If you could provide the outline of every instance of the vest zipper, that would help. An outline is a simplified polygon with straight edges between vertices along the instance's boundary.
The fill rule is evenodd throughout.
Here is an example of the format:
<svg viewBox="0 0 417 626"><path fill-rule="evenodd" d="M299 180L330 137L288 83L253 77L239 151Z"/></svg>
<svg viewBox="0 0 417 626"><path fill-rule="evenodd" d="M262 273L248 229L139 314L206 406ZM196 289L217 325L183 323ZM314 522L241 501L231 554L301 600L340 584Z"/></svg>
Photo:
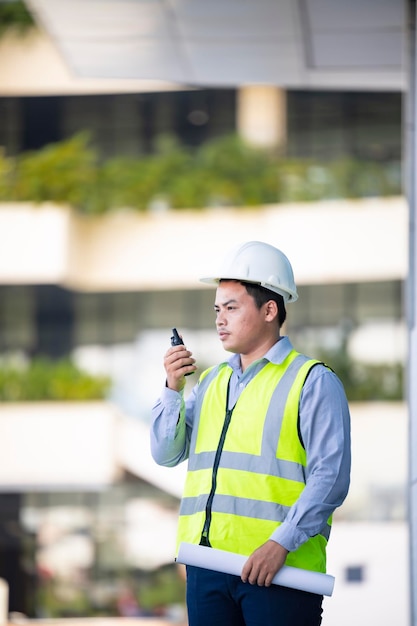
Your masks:
<svg viewBox="0 0 417 626"><path fill-rule="evenodd" d="M228 384L226 403L226 412L221 434L215 456L213 467L211 490L208 497L205 510L205 519L201 536L200 545L211 547L209 539L209 535L212 513L212 506L217 484L217 474L221 456L226 436L230 423L234 408L228 409L229 395L229 386Z"/></svg>

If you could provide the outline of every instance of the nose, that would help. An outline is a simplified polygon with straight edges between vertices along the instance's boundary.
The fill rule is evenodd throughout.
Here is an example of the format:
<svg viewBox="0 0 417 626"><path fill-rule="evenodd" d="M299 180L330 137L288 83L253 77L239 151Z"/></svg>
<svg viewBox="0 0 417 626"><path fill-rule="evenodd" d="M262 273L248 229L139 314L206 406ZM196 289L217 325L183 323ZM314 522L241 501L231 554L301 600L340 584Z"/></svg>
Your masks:
<svg viewBox="0 0 417 626"><path fill-rule="evenodd" d="M223 315L220 310L217 314L216 319L216 325L217 327L225 325L226 322L225 319L224 315Z"/></svg>

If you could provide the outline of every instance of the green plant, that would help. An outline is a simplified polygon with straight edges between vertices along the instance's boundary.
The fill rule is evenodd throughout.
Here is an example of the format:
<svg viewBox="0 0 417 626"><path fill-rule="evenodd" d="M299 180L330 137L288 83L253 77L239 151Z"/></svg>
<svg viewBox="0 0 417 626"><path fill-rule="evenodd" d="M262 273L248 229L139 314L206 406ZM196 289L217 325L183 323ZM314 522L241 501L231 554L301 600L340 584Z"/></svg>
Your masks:
<svg viewBox="0 0 417 626"><path fill-rule="evenodd" d="M237 136L227 136L210 142L202 146L197 155L196 167L206 174L208 181L206 204L223 204L237 206L250 206L279 201L279 171L280 161L274 153L267 150L250 146Z"/></svg>
<svg viewBox="0 0 417 626"><path fill-rule="evenodd" d="M65 141L47 146L40 151L22 154L15 162L12 184L12 192L16 199L37 202L52 201L58 203L67 203L77 208L88 207L91 201L90 192L96 187L97 171L97 157L95 152L89 145L89 137L87 133L81 133Z"/></svg>
<svg viewBox="0 0 417 626"><path fill-rule="evenodd" d="M99 377L90 375L82 371L69 360L52 361L44 358L39 358L32 361L27 367L17 367L4 365L0 367L0 401L7 402L57 400L76 400L80 401L102 399L106 397L110 387L110 380L106 377Z"/></svg>
<svg viewBox="0 0 417 626"><path fill-rule="evenodd" d="M2 0L0 3L0 36L4 34L8 30L12 29L21 33L25 32L34 25L34 20L25 3L20 0Z"/></svg>
<svg viewBox="0 0 417 626"><path fill-rule="evenodd" d="M38 583L35 595L35 602L38 611L48 619L65 618L93 617L94 613L91 600L88 594L88 590L84 588L80 588L73 584L68 584L52 578Z"/></svg>
<svg viewBox="0 0 417 626"><path fill-rule="evenodd" d="M322 353L319 357L335 371L342 381L349 401L398 401L404 399L404 367L401 363L385 364L368 364L357 362L350 357L344 347L337 351Z"/></svg>
<svg viewBox="0 0 417 626"><path fill-rule="evenodd" d="M174 209L201 209L212 206L250 207L282 202L306 202L343 197L353 198L401 194L401 178L398 164L367 163L345 160L318 163L307 160L289 160L269 150L254 148L235 135L213 140L194 150L188 149L169 137L161 137L153 154L134 158L121 156L100 162L89 133L84 132L64 141L47 146L36 152L26 153L11 159L0 153L0 200L43 202L49 201L69 205L81 213L96 214L123 208L145 211L153 207L161 198L167 206Z"/></svg>
<svg viewBox="0 0 417 626"><path fill-rule="evenodd" d="M162 196L171 199L171 206L175 204L173 190L178 179L183 179L192 167L192 157L185 149L169 138L164 138L157 145L157 152L147 157L137 158L118 157L110 160L102 166L102 172L103 183L107 193L109 208L131 207L146 211L153 199Z"/></svg>
<svg viewBox="0 0 417 626"><path fill-rule="evenodd" d="M12 174L13 163L12 159L8 159L5 155L4 149L0 148L0 201L10 199L10 181Z"/></svg>
<svg viewBox="0 0 417 626"><path fill-rule="evenodd" d="M165 566L149 573L145 581L143 578L138 594L140 606L149 611L154 613L162 607L183 602L185 597L185 593L184 582L178 574L177 570L171 566Z"/></svg>

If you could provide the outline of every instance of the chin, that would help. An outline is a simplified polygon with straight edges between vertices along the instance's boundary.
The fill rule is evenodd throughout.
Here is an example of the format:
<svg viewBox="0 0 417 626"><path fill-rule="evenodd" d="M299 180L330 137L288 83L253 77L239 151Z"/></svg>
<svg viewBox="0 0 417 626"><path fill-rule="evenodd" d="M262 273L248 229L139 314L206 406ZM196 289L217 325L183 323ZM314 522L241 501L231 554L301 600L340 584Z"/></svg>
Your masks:
<svg viewBox="0 0 417 626"><path fill-rule="evenodd" d="M237 348L230 344L224 343L223 344L223 349L228 352L234 353L238 353L239 352L238 348Z"/></svg>

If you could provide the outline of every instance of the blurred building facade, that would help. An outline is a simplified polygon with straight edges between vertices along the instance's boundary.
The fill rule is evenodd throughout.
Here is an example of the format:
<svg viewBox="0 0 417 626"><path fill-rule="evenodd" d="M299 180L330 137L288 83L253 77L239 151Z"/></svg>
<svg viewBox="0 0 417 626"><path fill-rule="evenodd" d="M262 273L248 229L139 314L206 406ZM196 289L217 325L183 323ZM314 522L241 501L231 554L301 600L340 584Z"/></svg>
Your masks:
<svg viewBox="0 0 417 626"><path fill-rule="evenodd" d="M3 405L0 409L4 438L3 467L0 471L1 533L0 575L11 581L11 609L39 616L47 593L74 615L87 610L105 611L115 596L114 578L148 587L143 573L172 562L176 511L181 490L182 469L171 478L152 465L146 443L150 408L163 380L162 359L173 326L179 327L202 368L223 356L213 329L212 291L197 283L212 261L234 242L260 238L280 246L293 262L301 300L288 310L287 330L298 348L316 355L346 349L349 357L365 364L405 364L406 350L403 292L407 268L407 210L403 197L260 207L252 211L217 207L202 212L162 210L139 216L127 211L101 217L78 216L67 206L0 205L0 358L23 362L36 356L69 357L92 373L111 375L114 384L108 401L98 405ZM21 39L11 36L0 41L0 144L9 155L37 149L87 129L102 156L151 154L160 135L172 135L187 146L197 146L210 139L236 132L257 145L277 145L290 158L363 158L382 162L401 178L402 142L402 96L401 92L287 90L250 86L234 89L193 89L162 85L80 80L71 76L45 34L33 33ZM354 458L351 495L337 517L329 555L329 571L337 577L336 596L327 602L325 623L351 624L353 604L378 603L378 624L407 623L408 589L406 516L406 412L404 402L352 403ZM385 566L387 585L394 570L399 593L382 593L378 549L382 545L396 545ZM363 614L354 623L367 624L370 617ZM89 588L89 605L79 590ZM177 600L166 594L167 605ZM170 572L169 589L176 575Z"/></svg>

